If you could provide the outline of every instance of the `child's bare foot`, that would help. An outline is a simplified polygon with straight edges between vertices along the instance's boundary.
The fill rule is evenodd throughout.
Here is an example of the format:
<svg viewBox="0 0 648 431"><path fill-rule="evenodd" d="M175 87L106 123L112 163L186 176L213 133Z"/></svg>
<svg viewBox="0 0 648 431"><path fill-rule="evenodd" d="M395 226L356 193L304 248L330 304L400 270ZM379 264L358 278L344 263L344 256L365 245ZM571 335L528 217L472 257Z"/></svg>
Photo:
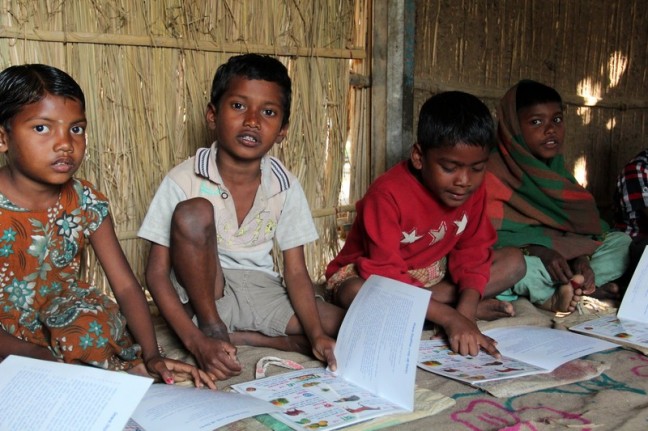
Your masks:
<svg viewBox="0 0 648 431"><path fill-rule="evenodd" d="M493 298L486 299L479 302L477 307L476 318L478 320L490 321L506 317L511 317L515 315L514 308L510 302L502 301Z"/></svg>
<svg viewBox="0 0 648 431"><path fill-rule="evenodd" d="M576 308L582 297L582 290L580 287L584 281L584 277L580 274L573 276L569 283L559 286L553 295L542 304L539 307L543 309L554 312L573 312Z"/></svg>
<svg viewBox="0 0 648 431"><path fill-rule="evenodd" d="M553 295L543 303L539 307L545 310L555 312L571 312L575 310L578 300L574 300L574 292L573 288L569 283L558 287Z"/></svg>

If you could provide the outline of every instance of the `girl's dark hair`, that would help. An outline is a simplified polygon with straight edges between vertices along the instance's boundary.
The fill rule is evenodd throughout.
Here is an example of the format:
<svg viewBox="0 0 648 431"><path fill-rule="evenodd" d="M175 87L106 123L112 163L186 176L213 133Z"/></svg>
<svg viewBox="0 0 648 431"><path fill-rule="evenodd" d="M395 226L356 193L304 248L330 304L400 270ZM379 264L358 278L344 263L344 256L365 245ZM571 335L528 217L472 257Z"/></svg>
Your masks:
<svg viewBox="0 0 648 431"><path fill-rule="evenodd" d="M487 106L473 95L458 91L450 91L434 95L425 102L420 110L417 133L417 141L423 151L434 148L453 146L459 143L491 149L495 141L495 135L493 118Z"/></svg>
<svg viewBox="0 0 648 431"><path fill-rule="evenodd" d="M522 80L518 82L516 92L516 110L519 111L524 108L539 104L550 103L558 103L562 108L563 104L562 99L559 93L553 88L539 82L531 80Z"/></svg>
<svg viewBox="0 0 648 431"><path fill-rule="evenodd" d="M217 111L218 104L222 96L226 92L233 77L242 77L252 80L263 80L276 83L282 89L283 97L283 112L282 127L289 123L292 92L291 87L291 81L286 68L280 61L273 57L264 55L254 54L243 54L232 57L225 63L218 67L212 82L210 102Z"/></svg>
<svg viewBox="0 0 648 431"><path fill-rule="evenodd" d="M0 73L0 125L9 131L11 119L22 110L24 106L40 101L48 94L70 98L78 101L85 111L85 98L83 92L77 82L68 74L52 66L41 64L27 64L8 67Z"/></svg>

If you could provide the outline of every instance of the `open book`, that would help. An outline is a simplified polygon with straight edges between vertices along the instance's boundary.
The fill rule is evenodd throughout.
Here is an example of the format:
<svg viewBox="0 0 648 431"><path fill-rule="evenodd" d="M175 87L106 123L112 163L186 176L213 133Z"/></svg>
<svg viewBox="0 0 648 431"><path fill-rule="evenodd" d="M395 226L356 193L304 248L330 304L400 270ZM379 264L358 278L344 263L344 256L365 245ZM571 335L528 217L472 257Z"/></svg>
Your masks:
<svg viewBox="0 0 648 431"><path fill-rule="evenodd" d="M606 339L623 346L633 348L648 355L648 251L644 251L625 293L617 314L605 316L572 326L568 329L573 331Z"/></svg>
<svg viewBox="0 0 648 431"><path fill-rule="evenodd" d="M153 379L86 366L66 364L17 356L8 356L0 365L0 430L19 430L42 431L59 430L122 431L128 422L130 429L147 430L175 429L184 431L211 430L243 418L275 411L275 407L248 396L211 390L160 384L152 385ZM136 421L128 420L132 416Z"/></svg>
<svg viewBox="0 0 648 431"><path fill-rule="evenodd" d="M517 326L496 328L483 332L498 342L497 347L503 357L499 360L483 352L476 356L462 356L451 351L444 340L421 340L418 366L422 369L478 387L483 383L542 373L549 373L566 362L597 352L617 347L615 344L563 330L531 326Z"/></svg>
<svg viewBox="0 0 648 431"><path fill-rule="evenodd" d="M379 276L371 276L365 283L346 314L338 336L335 351L338 369L335 373L323 368L307 369L290 372L231 386L236 391L254 396L281 407L282 413L270 415L294 429L331 430L385 415L413 411L416 361L425 314L430 296L430 291Z"/></svg>

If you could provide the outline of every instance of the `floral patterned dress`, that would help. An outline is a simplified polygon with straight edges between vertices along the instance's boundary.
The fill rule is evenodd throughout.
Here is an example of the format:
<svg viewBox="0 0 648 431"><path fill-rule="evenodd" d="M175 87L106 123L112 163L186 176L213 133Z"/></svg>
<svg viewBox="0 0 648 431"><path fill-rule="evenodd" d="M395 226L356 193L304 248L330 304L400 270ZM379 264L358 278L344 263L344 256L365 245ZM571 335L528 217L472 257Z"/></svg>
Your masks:
<svg viewBox="0 0 648 431"><path fill-rule="evenodd" d="M109 213L108 199L85 180L72 179L63 185L57 204L48 210L33 211L18 207L0 193L0 325L4 331L20 339L48 348L56 358L68 363L82 363L113 370L126 370L141 362L140 346L134 343L126 328L126 322L117 305L111 298L79 279L81 256L86 240L100 225Z"/></svg>

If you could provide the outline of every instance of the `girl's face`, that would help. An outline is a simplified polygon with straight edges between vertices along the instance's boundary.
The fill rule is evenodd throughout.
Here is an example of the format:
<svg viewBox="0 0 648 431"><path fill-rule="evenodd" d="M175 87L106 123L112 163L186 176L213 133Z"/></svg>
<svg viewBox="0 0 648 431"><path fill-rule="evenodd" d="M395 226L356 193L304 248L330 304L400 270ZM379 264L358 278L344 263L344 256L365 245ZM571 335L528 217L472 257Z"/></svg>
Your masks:
<svg viewBox="0 0 648 431"><path fill-rule="evenodd" d="M48 94L39 101L25 106L22 110L10 120L11 131L0 128L0 152L5 153L8 159L8 166L16 181L22 181L36 185L61 185L68 181L78 169L83 159L86 146L86 129L87 123L84 110L79 102L73 99Z"/></svg>
<svg viewBox="0 0 648 431"><path fill-rule="evenodd" d="M518 111L518 117L523 137L531 153L537 158L545 162L561 153L564 140L565 131L563 119L563 113L561 105L555 102L543 103L524 108Z"/></svg>

